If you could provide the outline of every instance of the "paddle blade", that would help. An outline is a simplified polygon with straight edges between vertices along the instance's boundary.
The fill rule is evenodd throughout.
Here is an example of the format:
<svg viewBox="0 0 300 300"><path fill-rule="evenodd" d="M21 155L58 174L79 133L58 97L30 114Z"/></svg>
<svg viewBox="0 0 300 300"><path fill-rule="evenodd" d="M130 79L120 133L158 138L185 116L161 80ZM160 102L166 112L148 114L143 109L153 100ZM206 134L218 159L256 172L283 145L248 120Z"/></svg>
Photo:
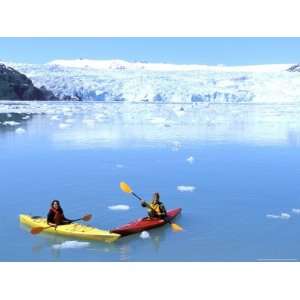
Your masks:
<svg viewBox="0 0 300 300"><path fill-rule="evenodd" d="M46 228L44 227L35 227L31 229L31 234L38 234L44 230Z"/></svg>
<svg viewBox="0 0 300 300"><path fill-rule="evenodd" d="M91 214L89 214L85 215L82 219L83 221L87 221L91 220L92 216Z"/></svg>
<svg viewBox="0 0 300 300"><path fill-rule="evenodd" d="M129 185L124 182L120 182L120 186L121 190L127 193L131 193L132 191L132 190L129 186Z"/></svg>
<svg viewBox="0 0 300 300"><path fill-rule="evenodd" d="M172 230L175 232L183 231L183 228L177 224L173 223L171 223Z"/></svg>

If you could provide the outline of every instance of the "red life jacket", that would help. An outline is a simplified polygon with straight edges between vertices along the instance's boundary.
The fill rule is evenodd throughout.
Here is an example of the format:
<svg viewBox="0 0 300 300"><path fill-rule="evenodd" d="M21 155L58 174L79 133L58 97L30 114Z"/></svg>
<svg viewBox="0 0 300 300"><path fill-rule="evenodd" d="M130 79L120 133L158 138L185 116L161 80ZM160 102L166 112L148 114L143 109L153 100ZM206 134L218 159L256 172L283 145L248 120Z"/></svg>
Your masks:
<svg viewBox="0 0 300 300"><path fill-rule="evenodd" d="M54 213L54 217L53 219L55 224L59 225L60 224L61 224L64 218L64 216L61 209L57 209L51 208L50 210Z"/></svg>

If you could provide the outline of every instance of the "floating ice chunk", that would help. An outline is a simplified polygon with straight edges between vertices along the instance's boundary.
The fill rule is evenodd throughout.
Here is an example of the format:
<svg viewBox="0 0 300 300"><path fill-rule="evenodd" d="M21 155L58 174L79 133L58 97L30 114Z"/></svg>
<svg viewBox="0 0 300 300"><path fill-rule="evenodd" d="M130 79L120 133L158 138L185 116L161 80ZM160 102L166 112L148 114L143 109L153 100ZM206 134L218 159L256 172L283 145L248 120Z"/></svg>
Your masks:
<svg viewBox="0 0 300 300"><path fill-rule="evenodd" d="M13 116L9 113L7 113L7 117L10 118Z"/></svg>
<svg viewBox="0 0 300 300"><path fill-rule="evenodd" d="M191 164L193 164L195 160L193 156L191 156L185 160L187 161L187 162Z"/></svg>
<svg viewBox="0 0 300 300"><path fill-rule="evenodd" d="M300 209L296 208L294 208L293 207L292 212L296 214L300 214Z"/></svg>
<svg viewBox="0 0 300 300"><path fill-rule="evenodd" d="M18 128L14 131L18 134L22 134L26 132L26 130L20 127Z"/></svg>
<svg viewBox="0 0 300 300"><path fill-rule="evenodd" d="M63 112L64 116L69 116L70 117L74 114L72 112L66 111L67 112Z"/></svg>
<svg viewBox="0 0 300 300"><path fill-rule="evenodd" d="M59 128L63 129L71 126L69 125L71 124L64 123L60 123L59 126Z"/></svg>
<svg viewBox="0 0 300 300"><path fill-rule="evenodd" d="M14 126L16 126L20 124L19 122L13 121L7 121L3 122L3 125Z"/></svg>
<svg viewBox="0 0 300 300"><path fill-rule="evenodd" d="M267 218L280 219L284 219L286 220L290 218L290 215L287 213L281 213L280 215L268 214L266 216Z"/></svg>
<svg viewBox="0 0 300 300"><path fill-rule="evenodd" d="M181 143L177 141L175 141L171 144L173 144L172 150L174 151L178 151L180 149L181 145Z"/></svg>
<svg viewBox="0 0 300 300"><path fill-rule="evenodd" d="M59 120L59 117L56 115L53 116L49 119L54 121L56 120Z"/></svg>
<svg viewBox="0 0 300 300"><path fill-rule="evenodd" d="M140 235L140 238L145 239L146 239L150 238L150 234L146 231L142 231Z"/></svg>
<svg viewBox="0 0 300 300"><path fill-rule="evenodd" d="M116 167L119 168L124 168L124 165L120 164L117 164Z"/></svg>
<svg viewBox="0 0 300 300"><path fill-rule="evenodd" d="M183 117L185 115L185 111L184 110L182 106L180 110L176 110L174 111L177 117Z"/></svg>
<svg viewBox="0 0 300 300"><path fill-rule="evenodd" d="M177 190L181 192L193 192L196 188L193 186L177 186Z"/></svg>
<svg viewBox="0 0 300 300"><path fill-rule="evenodd" d="M31 117L28 115L24 116L23 115L22 119L25 120L29 119Z"/></svg>
<svg viewBox="0 0 300 300"><path fill-rule="evenodd" d="M72 249L88 247L91 244L88 242L70 241L66 241L60 244L56 244L52 246L52 248L57 250L64 249Z"/></svg>
<svg viewBox="0 0 300 300"><path fill-rule="evenodd" d="M162 124L166 123L166 119L161 117L155 117L151 119L150 122L150 123L155 124Z"/></svg>
<svg viewBox="0 0 300 300"><path fill-rule="evenodd" d="M111 210L128 210L131 208L127 205L120 204L120 205L109 206L108 208Z"/></svg>
<svg viewBox="0 0 300 300"><path fill-rule="evenodd" d="M290 214L286 213L281 213L280 218L283 219L289 219L291 217Z"/></svg>
<svg viewBox="0 0 300 300"><path fill-rule="evenodd" d="M84 119L83 118L82 123L88 126L89 127L94 127L95 125L95 120L91 119Z"/></svg>
<svg viewBox="0 0 300 300"><path fill-rule="evenodd" d="M74 123L75 120L73 119L68 119L64 121L66 122L65 123L71 124Z"/></svg>

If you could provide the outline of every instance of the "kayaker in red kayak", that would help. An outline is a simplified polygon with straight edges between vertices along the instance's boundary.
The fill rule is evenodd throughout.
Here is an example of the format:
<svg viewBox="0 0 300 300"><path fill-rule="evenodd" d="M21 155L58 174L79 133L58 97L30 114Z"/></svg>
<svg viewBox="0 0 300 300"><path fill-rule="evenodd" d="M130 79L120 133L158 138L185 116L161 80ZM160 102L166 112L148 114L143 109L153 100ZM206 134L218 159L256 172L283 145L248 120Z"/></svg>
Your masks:
<svg viewBox="0 0 300 300"><path fill-rule="evenodd" d="M158 192L155 192L153 195L152 199L150 204L145 201L142 201L141 204L143 207L147 207L148 209L148 214L149 218L158 218L165 219L167 215L167 213L164 205L160 200L160 196Z"/></svg>
<svg viewBox="0 0 300 300"><path fill-rule="evenodd" d="M63 210L60 205L60 202L57 200L53 200L51 204L51 206L47 216L47 221L48 225L56 227L56 226L66 224L70 224L72 221L68 219L64 216Z"/></svg>

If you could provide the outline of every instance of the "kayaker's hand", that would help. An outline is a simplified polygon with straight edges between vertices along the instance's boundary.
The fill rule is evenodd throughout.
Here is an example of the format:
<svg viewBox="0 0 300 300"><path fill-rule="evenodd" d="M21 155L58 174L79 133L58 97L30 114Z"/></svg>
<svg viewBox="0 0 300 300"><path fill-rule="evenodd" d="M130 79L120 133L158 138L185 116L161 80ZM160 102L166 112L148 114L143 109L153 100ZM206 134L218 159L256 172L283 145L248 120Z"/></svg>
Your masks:
<svg viewBox="0 0 300 300"><path fill-rule="evenodd" d="M142 207L147 207L147 203L144 201L142 201L141 204Z"/></svg>

